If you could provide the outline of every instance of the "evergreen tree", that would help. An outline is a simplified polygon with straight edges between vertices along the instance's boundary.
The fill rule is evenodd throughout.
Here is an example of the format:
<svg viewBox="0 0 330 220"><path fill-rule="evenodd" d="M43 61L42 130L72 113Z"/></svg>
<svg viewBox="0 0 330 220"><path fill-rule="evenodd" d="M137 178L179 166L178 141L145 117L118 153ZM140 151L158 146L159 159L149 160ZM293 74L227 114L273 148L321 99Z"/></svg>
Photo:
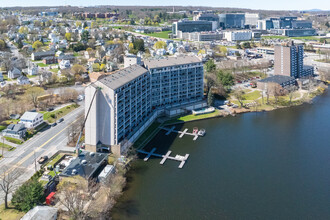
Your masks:
<svg viewBox="0 0 330 220"><path fill-rule="evenodd" d="M42 185L38 180L37 178L32 178L32 179L25 182L22 186L17 189L13 195L12 199L12 203L15 207L17 209L21 211L27 212L28 211L34 207L39 204L42 204L45 200L44 194L44 190Z"/></svg>
<svg viewBox="0 0 330 220"><path fill-rule="evenodd" d="M214 102L214 96L212 92L212 89L209 89L208 96L208 97L207 101L209 106L213 106Z"/></svg>

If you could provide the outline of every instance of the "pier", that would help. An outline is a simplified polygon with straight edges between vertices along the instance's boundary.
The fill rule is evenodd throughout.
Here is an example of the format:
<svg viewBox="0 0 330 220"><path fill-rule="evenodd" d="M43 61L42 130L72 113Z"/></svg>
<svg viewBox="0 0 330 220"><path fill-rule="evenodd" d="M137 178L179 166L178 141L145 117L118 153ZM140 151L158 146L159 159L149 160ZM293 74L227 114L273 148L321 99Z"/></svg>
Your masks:
<svg viewBox="0 0 330 220"><path fill-rule="evenodd" d="M179 136L179 138L181 138L185 135L189 135L193 136L193 139L194 141L198 139L199 135L198 134L190 133L189 133L187 128L183 131L181 131L175 130L175 126L171 127L170 129L165 127L159 127L162 129L166 131L167 131L165 135L169 135L172 131L173 132L181 134Z"/></svg>
<svg viewBox="0 0 330 220"><path fill-rule="evenodd" d="M144 161L148 161L148 159L152 156L159 157L163 159L160 162L161 165L163 165L167 159L175 160L180 162L180 164L178 168L183 168L183 167L189 156L189 154L187 154L184 156L177 155L174 157L173 157L169 155L173 152L169 151L164 155L154 153L156 150L156 148L154 148L149 152L148 152L141 150L137 150L137 152L148 155L144 158Z"/></svg>

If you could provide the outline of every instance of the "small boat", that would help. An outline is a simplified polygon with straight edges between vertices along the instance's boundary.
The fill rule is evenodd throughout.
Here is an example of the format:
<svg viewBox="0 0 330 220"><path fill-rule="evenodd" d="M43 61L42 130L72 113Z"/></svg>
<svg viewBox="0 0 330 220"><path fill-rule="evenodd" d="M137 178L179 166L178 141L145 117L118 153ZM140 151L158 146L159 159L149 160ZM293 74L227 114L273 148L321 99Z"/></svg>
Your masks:
<svg viewBox="0 0 330 220"><path fill-rule="evenodd" d="M198 134L198 129L199 128L195 127L193 129L193 134Z"/></svg>
<svg viewBox="0 0 330 220"><path fill-rule="evenodd" d="M204 136L206 132L205 129L202 129L198 131L198 135L200 136Z"/></svg>

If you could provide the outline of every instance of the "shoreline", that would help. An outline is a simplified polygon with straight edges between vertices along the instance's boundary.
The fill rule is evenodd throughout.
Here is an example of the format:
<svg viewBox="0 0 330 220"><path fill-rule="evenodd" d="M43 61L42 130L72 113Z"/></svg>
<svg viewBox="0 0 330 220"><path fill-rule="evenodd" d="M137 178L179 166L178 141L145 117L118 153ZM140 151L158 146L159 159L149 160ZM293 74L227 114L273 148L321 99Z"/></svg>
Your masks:
<svg viewBox="0 0 330 220"><path fill-rule="evenodd" d="M179 121L171 123L165 123L174 119L170 119L161 123L157 122L157 120L145 131L131 147L133 151L134 156L137 156L138 153L135 150L142 149L157 135L159 131L161 126L165 126L181 124L197 121L198 121L217 118L230 116L231 114L228 113L223 115L220 115L219 109L215 109L218 110L217 115L208 116L201 118L197 118L183 121ZM314 95L314 96L307 100L298 104L291 105L287 106L277 106L272 109L270 109L254 110L250 108L240 108L242 111L237 112L237 111L233 114L231 115L235 117L238 114L248 113L259 112L268 112L280 109L292 107L300 106L304 104L311 104L313 100L326 92L327 92L328 86L327 84L327 87L315 94ZM139 146L134 146L137 141L143 136L154 123L158 123L157 128L153 130L152 130L151 134L146 137ZM122 195L118 198L117 198L110 211L114 208L125 192L125 188L127 184L127 179L122 187ZM127 174L130 170L131 170L129 165L128 167L127 165L127 169L124 175L125 179ZM215 114L213 113L208 113L208 115L211 114ZM135 160L131 160L130 163L133 161ZM184 115L187 116L191 116L189 115Z"/></svg>

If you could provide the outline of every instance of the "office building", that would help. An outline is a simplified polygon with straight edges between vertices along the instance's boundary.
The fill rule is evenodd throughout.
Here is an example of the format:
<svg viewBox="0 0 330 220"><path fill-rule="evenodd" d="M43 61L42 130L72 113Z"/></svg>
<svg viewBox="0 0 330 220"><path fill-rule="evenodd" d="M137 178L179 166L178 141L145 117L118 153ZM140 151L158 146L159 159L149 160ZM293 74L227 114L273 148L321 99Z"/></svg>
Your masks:
<svg viewBox="0 0 330 220"><path fill-rule="evenodd" d="M173 23L172 28L172 32L175 37L179 31L186 32L197 32L208 31L212 31L212 22L208 21L199 20L199 21L179 20L181 21L175 22Z"/></svg>
<svg viewBox="0 0 330 220"><path fill-rule="evenodd" d="M310 66L304 66L303 63L304 52L303 45L296 45L292 42L289 43L275 46L275 48L274 71L275 75L283 75L292 77L297 78L303 77L304 76L313 75L314 71L314 69L309 67Z"/></svg>
<svg viewBox="0 0 330 220"><path fill-rule="evenodd" d="M89 86L85 90L85 116L92 102L89 115L86 120L85 139L86 149L92 151L98 151L105 147L109 148L112 152L118 155L125 151L129 144L134 142L153 121L161 114L174 114L206 106L198 102L203 101L203 63L196 57L177 57L155 60L144 61L144 66L133 65L103 77ZM96 94L94 100L93 99L94 94Z"/></svg>
<svg viewBox="0 0 330 220"><path fill-rule="evenodd" d="M224 32L224 39L226 39L228 41L248 41L252 39L252 32L250 31L226 31L228 32Z"/></svg>
<svg viewBox="0 0 330 220"><path fill-rule="evenodd" d="M184 33L180 31L178 31L177 38L178 38L191 41L200 41L198 42L205 41L215 41L222 40L223 36L223 34L219 32L186 32Z"/></svg>
<svg viewBox="0 0 330 220"><path fill-rule="evenodd" d="M312 23L311 21L303 20L294 20L296 21L292 21L292 28L295 29L308 29L312 28Z"/></svg>
<svg viewBox="0 0 330 220"><path fill-rule="evenodd" d="M284 31L283 35L290 37L298 37L311 36L315 36L316 34L316 30L312 28L308 29L284 29Z"/></svg>
<svg viewBox="0 0 330 220"><path fill-rule="evenodd" d="M242 29L245 27L245 14L241 14L237 13L238 14L219 14L219 18L220 26L221 27L225 29L235 28Z"/></svg>
<svg viewBox="0 0 330 220"><path fill-rule="evenodd" d="M200 20L212 22L212 29L213 31L219 28L219 16L214 14L206 13L202 13L204 14L200 14L197 16L196 17L197 20Z"/></svg>
<svg viewBox="0 0 330 220"><path fill-rule="evenodd" d="M258 13L245 13L245 26L254 27L256 27L258 23L258 20L260 20L260 17Z"/></svg>

